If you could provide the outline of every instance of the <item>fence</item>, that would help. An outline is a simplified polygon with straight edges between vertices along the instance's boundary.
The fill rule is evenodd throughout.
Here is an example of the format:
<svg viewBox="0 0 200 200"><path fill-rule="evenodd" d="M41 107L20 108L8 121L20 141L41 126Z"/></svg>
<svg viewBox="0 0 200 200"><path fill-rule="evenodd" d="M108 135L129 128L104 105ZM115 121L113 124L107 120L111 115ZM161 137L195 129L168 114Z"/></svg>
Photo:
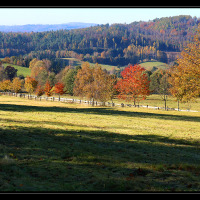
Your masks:
<svg viewBox="0 0 200 200"><path fill-rule="evenodd" d="M36 100L41 101L43 100L48 101L59 102L74 103L85 104L97 106L101 106L116 107L127 107L148 108L158 110L162 110L166 108L162 107L160 107L154 106L156 107L145 105L147 106L141 105L137 105L127 104L121 103L121 104L106 102L88 101L87 100L73 99L66 98L60 97L62 98L56 97L47 97L41 96L39 97L34 95L30 95L25 93L20 93L4 92L0 92L2 95L6 95L18 97L23 98L27 98L31 100ZM188 110L179 110L175 108L171 108L167 107L167 112L168 110L175 111L185 111L194 112L198 112L200 111Z"/></svg>

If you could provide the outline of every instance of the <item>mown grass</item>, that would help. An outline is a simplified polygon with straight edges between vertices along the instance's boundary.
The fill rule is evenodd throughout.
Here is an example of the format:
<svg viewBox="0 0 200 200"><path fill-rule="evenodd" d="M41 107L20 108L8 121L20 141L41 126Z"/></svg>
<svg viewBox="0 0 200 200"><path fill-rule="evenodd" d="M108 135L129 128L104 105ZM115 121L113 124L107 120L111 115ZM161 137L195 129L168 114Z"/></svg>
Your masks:
<svg viewBox="0 0 200 200"><path fill-rule="evenodd" d="M75 104L67 104L59 102L51 102L30 100L4 96L0 96L0 191L126 191L200 191L200 155L199 151L200 131L200 114L196 113L148 110L149 109L125 108L87 107L83 105Z"/></svg>
<svg viewBox="0 0 200 200"><path fill-rule="evenodd" d="M153 95L147 96L148 97L144 100L141 100L139 103L139 105L158 107L160 107L164 108L164 101L161 96L156 94L151 94ZM184 110L193 110L200 111L200 98L198 98L192 102L187 103L183 103L179 102L179 109ZM178 104L176 100L173 96L168 95L167 100L167 107L172 108L178 108ZM121 100L116 97L116 98L113 99L114 104L115 103L124 103L129 104L129 103L133 105L133 102L127 102L123 100Z"/></svg>

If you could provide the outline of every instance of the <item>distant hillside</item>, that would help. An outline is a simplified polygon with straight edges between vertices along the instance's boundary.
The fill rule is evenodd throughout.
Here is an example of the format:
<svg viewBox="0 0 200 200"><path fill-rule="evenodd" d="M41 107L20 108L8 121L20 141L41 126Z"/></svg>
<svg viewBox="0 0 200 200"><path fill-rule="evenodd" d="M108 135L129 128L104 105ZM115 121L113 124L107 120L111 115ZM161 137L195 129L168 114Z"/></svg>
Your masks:
<svg viewBox="0 0 200 200"><path fill-rule="evenodd" d="M81 28L85 28L93 26L95 26L98 24L91 23L73 22L69 22L71 23L59 24L48 24L42 25L44 24L31 24L23 25L5 26L0 26L0 31L3 32L41 32L54 30L53 31L64 29L62 30L68 30Z"/></svg>
<svg viewBox="0 0 200 200"><path fill-rule="evenodd" d="M188 43L192 41L193 37L197 32L197 29L200 24L200 18L194 17L187 15L181 15L179 16L159 18L147 22L141 21L128 24L110 24L99 25L80 23L72 23L56 25L28 25L22 27L25 32L0 32L0 57L4 58L5 57L18 56L12 59L21 64L20 65L28 67L29 62L34 58L43 59L50 59L54 68L60 69L61 66L66 66L65 63L60 63L59 58L75 58L82 61L87 61L91 63L97 63L101 64L121 67L126 65L152 61L157 61L169 64L174 62ZM61 28L63 30L53 30ZM48 29L53 31L43 31ZM29 31L34 31L33 33L27 32ZM90 27L82 28L85 26L89 26Z"/></svg>

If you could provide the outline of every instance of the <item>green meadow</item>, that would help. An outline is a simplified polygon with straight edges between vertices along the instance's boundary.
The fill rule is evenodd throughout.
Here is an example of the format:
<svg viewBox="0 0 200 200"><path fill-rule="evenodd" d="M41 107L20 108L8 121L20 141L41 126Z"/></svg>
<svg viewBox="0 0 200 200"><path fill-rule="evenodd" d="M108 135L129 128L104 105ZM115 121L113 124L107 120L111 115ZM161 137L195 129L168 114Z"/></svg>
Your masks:
<svg viewBox="0 0 200 200"><path fill-rule="evenodd" d="M162 62L154 61L147 61L149 62L146 62L138 63L147 70L149 70L150 71L154 69L154 67L160 69L165 69L167 68L167 64ZM99 64L102 68L103 69L107 69L105 70L109 71L114 67L116 70L123 69L127 66L120 67L120 68L117 66L103 64ZM79 60L75 58L60 58L63 59L71 61L73 66L81 65L82 62ZM94 63L90 63L89 62L90 66L94 67L95 65Z"/></svg>
<svg viewBox="0 0 200 200"><path fill-rule="evenodd" d="M102 192L106 191L135 192L149 192L200 191L200 113L155 110L143 108L126 108L94 107L78 104L30 100L16 97L0 96L0 191L62 191L66 192L70 191L79 192L85 191Z"/></svg>
<svg viewBox="0 0 200 200"><path fill-rule="evenodd" d="M28 68L17 65L12 64L8 63L4 63L3 65L4 67L9 66L11 66L18 70L17 72L17 76L22 75L25 77L28 76L30 76L31 72L32 71Z"/></svg>

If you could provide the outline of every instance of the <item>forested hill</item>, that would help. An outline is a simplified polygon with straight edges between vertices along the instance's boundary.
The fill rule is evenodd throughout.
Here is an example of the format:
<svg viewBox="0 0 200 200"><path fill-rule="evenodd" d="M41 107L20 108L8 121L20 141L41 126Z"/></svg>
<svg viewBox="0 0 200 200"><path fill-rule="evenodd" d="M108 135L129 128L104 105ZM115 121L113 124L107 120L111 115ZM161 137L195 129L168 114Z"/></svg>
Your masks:
<svg viewBox="0 0 200 200"><path fill-rule="evenodd" d="M16 56L23 55L24 59L36 56L40 59L46 58L73 57L83 60L87 60L91 62L95 62L122 66L129 63L138 63L139 61L155 59L164 62L172 61L176 56L176 52L180 52L187 43L187 42L192 40L192 35L194 35L198 26L200 19L185 15L180 16L161 18L146 22L141 21L128 24L116 24L110 25L108 24L79 29L50 31L44 32L18 33L6 33L0 32L0 57L11 56Z"/></svg>

